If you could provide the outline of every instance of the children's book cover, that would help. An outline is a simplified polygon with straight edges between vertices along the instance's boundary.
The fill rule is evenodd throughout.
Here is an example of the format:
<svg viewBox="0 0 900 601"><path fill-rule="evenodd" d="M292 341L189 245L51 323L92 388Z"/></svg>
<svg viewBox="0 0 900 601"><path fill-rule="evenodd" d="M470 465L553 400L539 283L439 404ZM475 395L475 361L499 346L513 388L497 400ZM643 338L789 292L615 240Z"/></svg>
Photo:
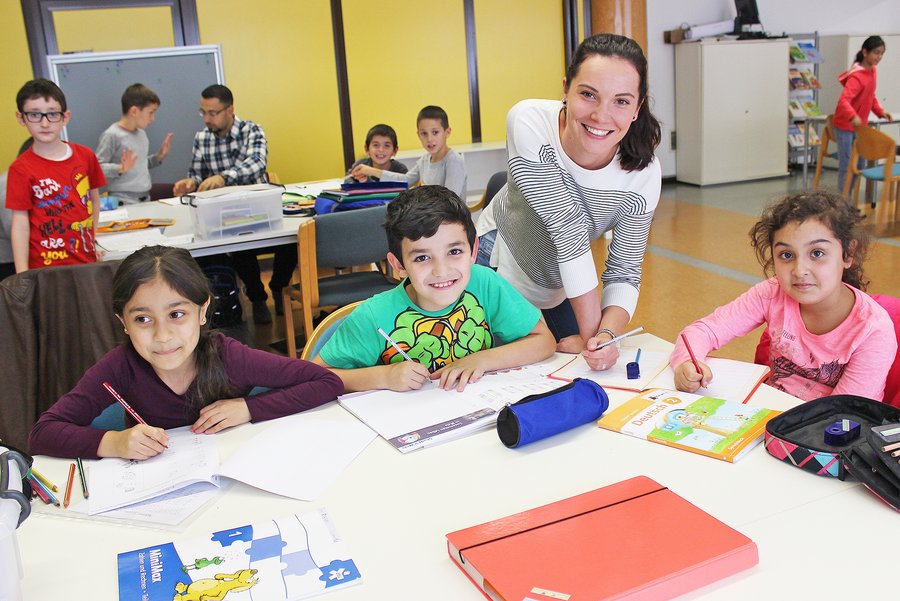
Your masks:
<svg viewBox="0 0 900 601"><path fill-rule="evenodd" d="M634 397L603 416L598 422L598 426L652 441L731 462L736 461L763 439L766 422L780 412L776 411L711 397L664 389L655 389Z"/></svg>
<svg viewBox="0 0 900 601"><path fill-rule="evenodd" d="M807 56L801 48L797 45L789 45L789 53L791 62L808 62L809 60Z"/></svg>
<svg viewBox="0 0 900 601"><path fill-rule="evenodd" d="M361 576L325 510L310 512L215 532L205 539L172 542L118 554L119 601L190 601L209 600L240 601L290 601L304 598L360 582Z"/></svg>
<svg viewBox="0 0 900 601"><path fill-rule="evenodd" d="M807 61L811 63L823 63L824 59L814 44L810 42L800 42L797 46L800 51L805 55Z"/></svg>

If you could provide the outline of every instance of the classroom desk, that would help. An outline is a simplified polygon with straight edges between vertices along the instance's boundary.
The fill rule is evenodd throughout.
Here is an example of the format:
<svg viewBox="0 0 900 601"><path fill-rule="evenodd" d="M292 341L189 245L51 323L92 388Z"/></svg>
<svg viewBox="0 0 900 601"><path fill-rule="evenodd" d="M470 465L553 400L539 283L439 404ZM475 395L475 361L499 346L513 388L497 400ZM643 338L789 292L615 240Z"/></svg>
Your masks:
<svg viewBox="0 0 900 601"><path fill-rule="evenodd" d="M900 521L894 511L856 484L812 475L774 460L760 445L735 465L641 440L589 424L514 451L503 447L493 429L403 456L381 438L374 440L318 501L309 503L278 497L236 482L180 533L34 514L18 530L25 573L23 584L26 600L63 599L117 600L116 553L181 538L202 536L219 529L321 507L328 510L363 576L361 585L321 596L332 601L384 601L396 599L475 601L484 598L447 556L446 533L601 487L640 474L649 476L753 539L759 547L760 565L681 597L693 600L755 600L766 593L781 599L875 598L895 587L892 548L900 536ZM796 399L762 385L750 402L782 410L794 405ZM245 425L218 436L223 457L240 441L268 426L264 424ZM69 462L38 456L34 465L50 478L62 483ZM310 418L355 419L334 402L308 413ZM646 348L672 346L648 335L633 338ZM612 404L625 401L632 393L610 390ZM597 572L602 575L603 558L597 558Z"/></svg>
<svg viewBox="0 0 900 601"><path fill-rule="evenodd" d="M206 240L195 237L192 243L176 245L187 249L196 257L288 244L296 244L298 227L309 217L284 216L281 228L273 230L223 238ZM194 234L190 211L190 207L172 199L167 198L165 202L158 201L126 205L128 219L149 218L175 218L175 224L164 229L164 236L180 236L186 234ZM313 194L325 188L339 187L343 180L339 179L315 181L285 185L285 190ZM107 252L103 260L112 260L123 259L133 251ZM103 234L99 234L98 238L101 245Z"/></svg>

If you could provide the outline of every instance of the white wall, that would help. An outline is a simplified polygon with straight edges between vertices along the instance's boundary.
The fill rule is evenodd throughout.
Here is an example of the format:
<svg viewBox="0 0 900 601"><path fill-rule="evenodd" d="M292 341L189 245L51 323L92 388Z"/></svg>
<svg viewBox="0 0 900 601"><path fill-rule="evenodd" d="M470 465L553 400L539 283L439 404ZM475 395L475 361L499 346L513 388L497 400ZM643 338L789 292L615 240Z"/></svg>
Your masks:
<svg viewBox="0 0 900 601"><path fill-rule="evenodd" d="M647 20L650 93L654 100L653 111L662 124L663 136L657 151L664 177L675 176L675 154L670 145L670 132L675 128L674 47L663 42L663 31L677 28L682 24L705 24L734 18L733 0L647 0ZM818 32L822 34L887 34L900 33L900 3L894 0L757 0L761 24L770 34ZM878 74L882 77L900 77L900 73ZM887 52L900 52L900 48L887 48Z"/></svg>

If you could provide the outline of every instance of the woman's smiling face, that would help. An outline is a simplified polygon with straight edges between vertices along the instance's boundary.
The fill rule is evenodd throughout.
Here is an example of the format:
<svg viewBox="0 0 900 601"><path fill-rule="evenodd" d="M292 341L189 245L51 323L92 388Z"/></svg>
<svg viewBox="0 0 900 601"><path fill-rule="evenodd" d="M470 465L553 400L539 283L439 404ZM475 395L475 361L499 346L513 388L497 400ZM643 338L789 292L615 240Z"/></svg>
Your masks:
<svg viewBox="0 0 900 601"><path fill-rule="evenodd" d="M560 137L563 148L569 158L584 169L599 169L609 164L617 153L618 147L637 115L641 104L639 93L640 76L636 68L626 59L595 54L583 61L572 81L563 80L566 106L560 115Z"/></svg>

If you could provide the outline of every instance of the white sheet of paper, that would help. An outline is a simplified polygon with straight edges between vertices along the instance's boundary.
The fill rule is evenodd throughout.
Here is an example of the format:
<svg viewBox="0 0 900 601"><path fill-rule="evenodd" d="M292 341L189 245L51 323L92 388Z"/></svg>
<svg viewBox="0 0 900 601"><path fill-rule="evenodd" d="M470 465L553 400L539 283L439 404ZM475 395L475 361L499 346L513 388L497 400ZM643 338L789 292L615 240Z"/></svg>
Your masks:
<svg viewBox="0 0 900 601"><path fill-rule="evenodd" d="M739 402L744 402L751 394L768 371L768 367L762 365L729 359L708 357L705 362L713 372L713 380L708 387L698 389L694 394ZM669 366L648 384L648 388L662 388L675 390L673 367Z"/></svg>
<svg viewBox="0 0 900 601"><path fill-rule="evenodd" d="M539 367L527 367L487 374L478 382L467 385L463 392L442 390L434 383L428 383L419 390L401 393L384 390L339 398L340 403L386 439L390 439L417 430L454 419L488 407L498 412L508 403L513 403L526 396L558 388L565 383L542 376Z"/></svg>
<svg viewBox="0 0 900 601"><path fill-rule="evenodd" d="M297 499L311 501L319 497L378 434L356 420L339 421L323 419L310 414L298 414L279 420L244 444L220 467L219 474L267 491ZM279 462L274 458L285 458Z"/></svg>
<svg viewBox="0 0 900 601"><path fill-rule="evenodd" d="M167 431L169 438L168 449L154 457L143 461L136 461L114 458L108 458L90 463L90 496L89 513L94 514L125 506L170 492L196 482L218 483L216 475L219 459L215 438L211 436L192 433L186 426Z"/></svg>
<svg viewBox="0 0 900 601"><path fill-rule="evenodd" d="M148 526L161 526L174 527L180 525L196 512L210 503L221 491L220 487L207 482L199 482L171 492L136 503L101 513L90 515L90 499L70 505L69 510L86 517L103 520L121 521L129 523L138 523Z"/></svg>
<svg viewBox="0 0 900 601"><path fill-rule="evenodd" d="M615 365L608 370L596 371L590 368L582 355L576 355L572 361L563 368L554 373L554 377L569 380L576 378L582 378L591 380L608 387L639 391L649 387L650 381L668 366L669 352L642 350L639 363L640 371L640 377L636 379L627 379L626 364L635 360L638 348L623 347L619 349L620 356Z"/></svg>

